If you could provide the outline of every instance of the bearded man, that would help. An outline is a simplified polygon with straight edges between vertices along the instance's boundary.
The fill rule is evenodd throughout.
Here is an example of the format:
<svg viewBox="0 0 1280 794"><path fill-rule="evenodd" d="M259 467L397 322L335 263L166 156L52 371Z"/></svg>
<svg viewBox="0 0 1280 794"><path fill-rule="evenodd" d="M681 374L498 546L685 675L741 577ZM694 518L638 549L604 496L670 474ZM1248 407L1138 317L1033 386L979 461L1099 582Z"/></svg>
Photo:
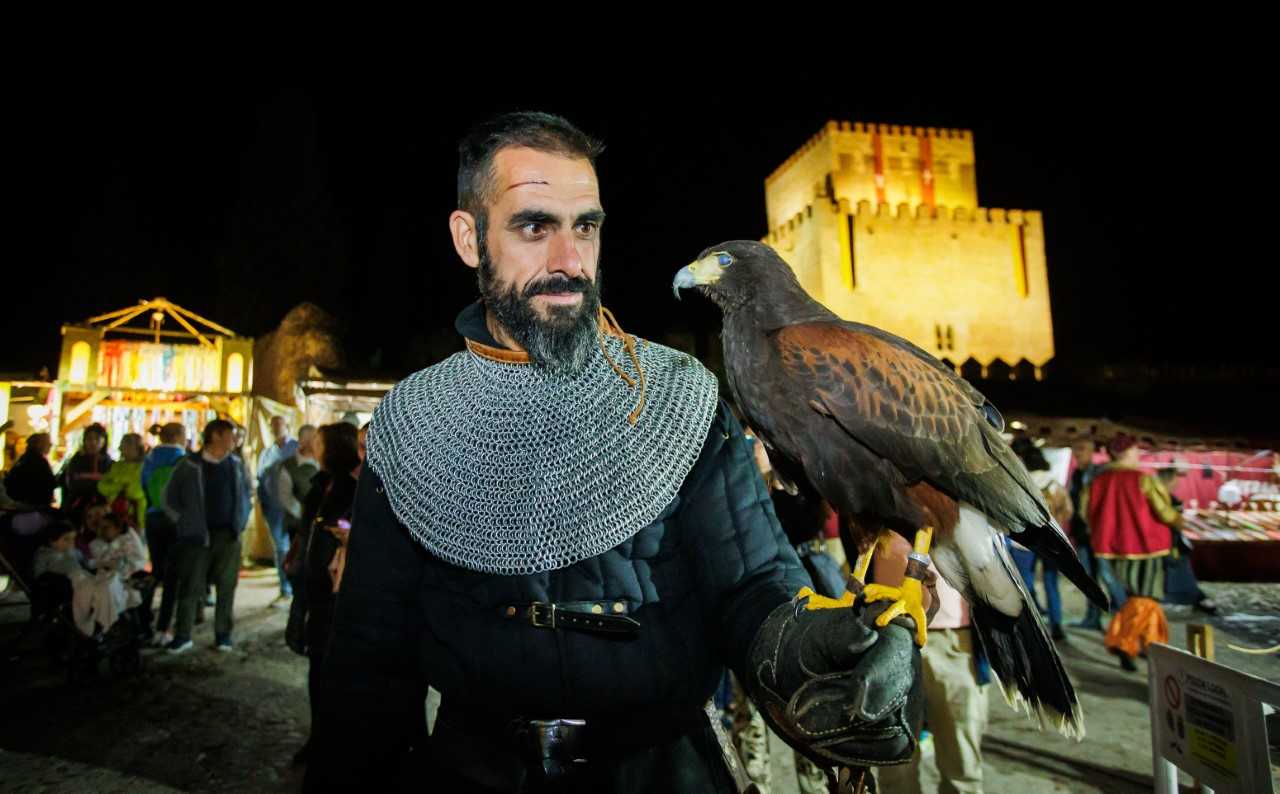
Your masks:
<svg viewBox="0 0 1280 794"><path fill-rule="evenodd" d="M797 593L810 582L777 520L742 428L719 398L716 378L689 355L627 335L600 302L601 229L605 220L594 163L602 147L565 120L542 113L515 113L481 124L459 145L458 208L448 220L457 254L477 272L481 299L462 310L455 323L466 349L401 381L380 404L371 422L323 684L326 735L314 737L306 788L459 792L592 791L733 792L744 786L740 771L704 709L728 665L789 741L829 766L898 762L910 757L919 721L918 655L907 627L874 631L854 608L820 609ZM432 736L425 737L423 697L429 684L443 694Z"/></svg>

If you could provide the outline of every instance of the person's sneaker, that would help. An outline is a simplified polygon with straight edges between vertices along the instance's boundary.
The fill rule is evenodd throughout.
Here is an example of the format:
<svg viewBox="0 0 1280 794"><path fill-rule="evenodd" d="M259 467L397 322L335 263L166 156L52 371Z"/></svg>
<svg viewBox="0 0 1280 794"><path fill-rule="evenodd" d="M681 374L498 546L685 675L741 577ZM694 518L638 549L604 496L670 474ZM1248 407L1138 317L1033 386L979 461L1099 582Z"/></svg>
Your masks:
<svg viewBox="0 0 1280 794"><path fill-rule="evenodd" d="M162 648L169 646L174 641L174 636L172 632L166 631L156 633L152 640L152 646Z"/></svg>
<svg viewBox="0 0 1280 794"><path fill-rule="evenodd" d="M167 653L174 655L180 654L194 647L193 641L189 638L176 638L167 646Z"/></svg>
<svg viewBox="0 0 1280 794"><path fill-rule="evenodd" d="M1122 669L1128 672L1137 672L1137 667L1132 657L1127 654L1120 654L1120 665Z"/></svg>
<svg viewBox="0 0 1280 794"><path fill-rule="evenodd" d="M270 602L269 607L273 609L288 609L291 604L292 596L287 594L279 594L274 600Z"/></svg>
<svg viewBox="0 0 1280 794"><path fill-rule="evenodd" d="M1062 641L1066 639L1066 634L1061 625L1056 623L1051 625L1051 638L1055 641Z"/></svg>
<svg viewBox="0 0 1280 794"><path fill-rule="evenodd" d="M216 639L215 646L216 650L220 652L230 652L234 650L231 638L228 636L221 636Z"/></svg>

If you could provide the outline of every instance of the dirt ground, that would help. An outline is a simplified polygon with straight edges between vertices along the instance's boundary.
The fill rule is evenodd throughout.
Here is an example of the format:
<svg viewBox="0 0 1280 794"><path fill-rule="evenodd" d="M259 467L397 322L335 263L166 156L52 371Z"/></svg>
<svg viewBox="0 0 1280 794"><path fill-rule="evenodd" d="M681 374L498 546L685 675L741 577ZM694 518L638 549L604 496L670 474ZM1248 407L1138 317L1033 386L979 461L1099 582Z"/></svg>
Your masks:
<svg viewBox="0 0 1280 794"><path fill-rule="evenodd" d="M231 654L214 652L210 625L197 626L195 649L175 658L149 649L143 672L82 687L69 687L62 672L36 649L0 667L0 792L292 792L298 790L302 775L289 761L307 735L306 662L283 646L285 611L267 607L277 590L273 569L244 570L237 594L236 648ZM1061 651L1084 704L1089 736L1080 744L1037 731L1032 723L1007 707L993 686L990 727L983 743L987 792L1102 792L1123 794L1150 791L1152 774L1145 661L1138 660L1139 672L1126 675L1102 649L1100 633L1073 628ZM1225 608L1223 616L1211 620L1218 632L1218 661L1271 680L1280 679L1280 656L1246 656L1227 649L1227 642L1255 646L1280 642L1280 585L1206 585ZM792 759L780 741L772 741L772 793L796 792ZM1171 608L1171 644L1185 648L1185 624L1203 621L1200 614ZM0 606L0 641L9 639L25 615L24 607ZM1083 613L1083 600L1067 586L1064 593L1069 621Z"/></svg>

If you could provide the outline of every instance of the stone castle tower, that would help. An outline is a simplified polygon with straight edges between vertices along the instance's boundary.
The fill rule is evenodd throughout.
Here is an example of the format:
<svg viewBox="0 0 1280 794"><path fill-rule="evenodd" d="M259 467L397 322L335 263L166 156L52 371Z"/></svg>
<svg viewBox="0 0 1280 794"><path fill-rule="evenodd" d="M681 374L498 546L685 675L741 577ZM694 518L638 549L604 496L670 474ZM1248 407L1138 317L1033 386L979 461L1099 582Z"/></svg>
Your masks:
<svg viewBox="0 0 1280 794"><path fill-rule="evenodd" d="M809 293L841 317L878 326L906 338L957 367L972 357L984 371L998 359L1013 368L1025 360L1037 376L1054 354L1042 219L1039 212L978 207L973 140L971 131L830 122L774 172L765 181L769 234L762 240L779 251Z"/></svg>

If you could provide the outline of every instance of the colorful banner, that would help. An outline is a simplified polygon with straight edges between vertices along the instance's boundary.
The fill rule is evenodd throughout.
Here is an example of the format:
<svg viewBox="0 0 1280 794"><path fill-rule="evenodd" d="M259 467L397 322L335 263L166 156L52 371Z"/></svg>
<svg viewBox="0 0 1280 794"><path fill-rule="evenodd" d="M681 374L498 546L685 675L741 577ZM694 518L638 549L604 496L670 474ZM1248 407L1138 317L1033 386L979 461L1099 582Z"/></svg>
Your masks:
<svg viewBox="0 0 1280 794"><path fill-rule="evenodd" d="M218 392L221 388L220 376L221 362L220 354L216 349L193 345L171 345L123 341L103 341L101 348L98 382L99 387L177 392Z"/></svg>

